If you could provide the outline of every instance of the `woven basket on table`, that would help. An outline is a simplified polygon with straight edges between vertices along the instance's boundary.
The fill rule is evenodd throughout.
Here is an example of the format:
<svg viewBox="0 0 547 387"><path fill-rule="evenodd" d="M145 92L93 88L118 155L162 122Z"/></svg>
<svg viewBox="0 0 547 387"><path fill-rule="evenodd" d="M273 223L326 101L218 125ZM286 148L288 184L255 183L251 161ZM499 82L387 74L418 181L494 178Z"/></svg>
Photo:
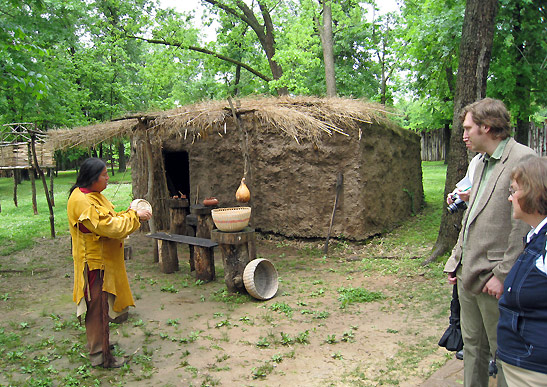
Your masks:
<svg viewBox="0 0 547 387"><path fill-rule="evenodd" d="M221 208L213 209L211 212L212 217L216 227L221 231L228 232L235 232L240 231L245 228L248 224L250 219L251 213L251 207L233 207L231 208Z"/></svg>

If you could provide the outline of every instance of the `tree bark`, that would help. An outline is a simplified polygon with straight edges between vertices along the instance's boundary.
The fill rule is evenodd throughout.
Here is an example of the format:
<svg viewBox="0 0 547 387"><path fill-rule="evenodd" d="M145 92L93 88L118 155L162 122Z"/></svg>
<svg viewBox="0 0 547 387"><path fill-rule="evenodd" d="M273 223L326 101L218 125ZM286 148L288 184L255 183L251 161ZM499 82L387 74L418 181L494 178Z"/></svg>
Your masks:
<svg viewBox="0 0 547 387"><path fill-rule="evenodd" d="M120 172L125 172L126 170L126 165L125 146L124 141L120 141L118 144L119 167L118 170Z"/></svg>
<svg viewBox="0 0 547 387"><path fill-rule="evenodd" d="M484 98L486 91L486 84L491 55L495 23L495 19L499 6L498 0L467 0L462 32L462 39L460 45L460 54L454 104L454 113L453 118L443 203L448 193L452 191L456 183L465 175L468 163L467 152L465 145L462 140L463 129L459 118L459 114L463 107L477 100ZM430 257L423 262L426 264L434 261L452 248L457 240L461 226L462 211L451 214L447 211L443 211L438 237Z"/></svg>
<svg viewBox="0 0 547 387"><path fill-rule="evenodd" d="M522 144L527 145L529 144L529 135L530 121L528 120L522 119L521 117L517 117L516 123L515 138L516 141Z"/></svg>
<svg viewBox="0 0 547 387"><path fill-rule="evenodd" d="M444 149L443 152L445 163L446 165L448 161L448 157L450 146L450 141L451 133L450 124L447 122L444 127L443 130Z"/></svg>
<svg viewBox="0 0 547 387"><path fill-rule="evenodd" d="M320 0L323 6L323 21L322 25L316 19L317 26L319 30L322 47L325 70L326 89L327 97L334 97L337 95L335 75L335 68L333 42L332 19L332 15L331 0Z"/></svg>

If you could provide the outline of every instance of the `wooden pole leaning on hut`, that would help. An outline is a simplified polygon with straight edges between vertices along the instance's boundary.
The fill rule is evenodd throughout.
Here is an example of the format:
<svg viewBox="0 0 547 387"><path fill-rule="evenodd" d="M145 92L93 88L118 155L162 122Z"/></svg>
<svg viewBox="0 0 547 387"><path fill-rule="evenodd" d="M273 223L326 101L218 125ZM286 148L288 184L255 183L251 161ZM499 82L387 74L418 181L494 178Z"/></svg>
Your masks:
<svg viewBox="0 0 547 387"><path fill-rule="evenodd" d="M146 156L146 161L148 173L148 183L145 199L148 200L154 209L154 213L149 223L150 230L152 234L162 231L167 232L169 228L169 214L166 202L169 197L162 156L161 143L157 139L153 140L148 123L147 119L139 119L138 129L137 130L144 133L143 140L143 144ZM165 273L178 269L178 257L171 254L173 250L167 241L158 241L154 246L154 262L159 263L161 271Z"/></svg>
<svg viewBox="0 0 547 387"><path fill-rule="evenodd" d="M328 245L333 224L335 214L339 199L340 194L343 184L343 174L339 173L337 178L336 185L336 192L334 204L329 227L328 231L324 248L324 254L326 255L328 252Z"/></svg>
<svg viewBox="0 0 547 387"><path fill-rule="evenodd" d="M154 183L153 156L153 154L150 142L150 137L145 127L145 134L144 145L146 157L148 168L148 174L147 191L144 197L151 203L153 203L151 196L152 196L152 187ZM160 240L154 245L153 256L153 263L160 263L160 254L164 257L170 257L170 250L167 243L163 244ZM150 232L153 234L157 232L154 215L149 222ZM147 126L143 121L142 125Z"/></svg>
<svg viewBox="0 0 547 387"><path fill-rule="evenodd" d="M38 215L37 204L36 190L35 177L35 172L32 161L32 157L31 144L27 142L28 154L29 172L30 182L31 180L32 200L32 205L34 213L34 215Z"/></svg>
<svg viewBox="0 0 547 387"><path fill-rule="evenodd" d="M50 174L50 186L49 191L50 195L51 203L53 207L55 206L54 191L54 170L53 168L49 168L48 170Z"/></svg>
<svg viewBox="0 0 547 387"><path fill-rule="evenodd" d="M31 150L34 163L34 167L38 173L42 181L49 210L50 215L49 217L50 223L51 237L55 239L55 235L54 214L52 204L48 189L47 183L43 172L39 165L36 153L35 141L36 139L36 132L32 131L31 134Z"/></svg>

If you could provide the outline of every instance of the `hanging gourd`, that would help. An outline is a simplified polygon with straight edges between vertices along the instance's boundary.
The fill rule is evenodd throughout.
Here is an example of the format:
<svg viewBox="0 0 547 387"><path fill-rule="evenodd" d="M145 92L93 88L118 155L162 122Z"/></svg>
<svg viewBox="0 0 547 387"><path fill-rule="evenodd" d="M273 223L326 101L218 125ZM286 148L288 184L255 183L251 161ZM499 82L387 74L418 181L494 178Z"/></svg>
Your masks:
<svg viewBox="0 0 547 387"><path fill-rule="evenodd" d="M236 200L239 202L245 203L249 201L250 199L250 192L248 188L245 183L245 178L242 178L241 181L240 185L236 192Z"/></svg>

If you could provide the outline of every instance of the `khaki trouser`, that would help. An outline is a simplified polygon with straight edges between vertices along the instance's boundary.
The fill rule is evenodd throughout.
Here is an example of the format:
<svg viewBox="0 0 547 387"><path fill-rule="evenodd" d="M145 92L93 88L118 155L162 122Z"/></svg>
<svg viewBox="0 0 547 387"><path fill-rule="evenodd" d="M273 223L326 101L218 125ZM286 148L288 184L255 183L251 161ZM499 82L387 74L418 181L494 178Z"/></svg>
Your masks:
<svg viewBox="0 0 547 387"><path fill-rule="evenodd" d="M497 348L497 325L499 318L498 300L494 297L484 293L477 295L467 291L463 287L461 277L461 266L457 271L457 277L458 291L461 310L461 327L464 345L464 387L488 387L489 381L488 367L489 361L493 358ZM507 387L500 362L497 362L498 367L497 382L497 387Z"/></svg>
<svg viewBox="0 0 547 387"><path fill-rule="evenodd" d="M510 387L534 387L547 386L547 374L529 370L519 367L514 366L503 362L504 374L506 378L507 384Z"/></svg>

